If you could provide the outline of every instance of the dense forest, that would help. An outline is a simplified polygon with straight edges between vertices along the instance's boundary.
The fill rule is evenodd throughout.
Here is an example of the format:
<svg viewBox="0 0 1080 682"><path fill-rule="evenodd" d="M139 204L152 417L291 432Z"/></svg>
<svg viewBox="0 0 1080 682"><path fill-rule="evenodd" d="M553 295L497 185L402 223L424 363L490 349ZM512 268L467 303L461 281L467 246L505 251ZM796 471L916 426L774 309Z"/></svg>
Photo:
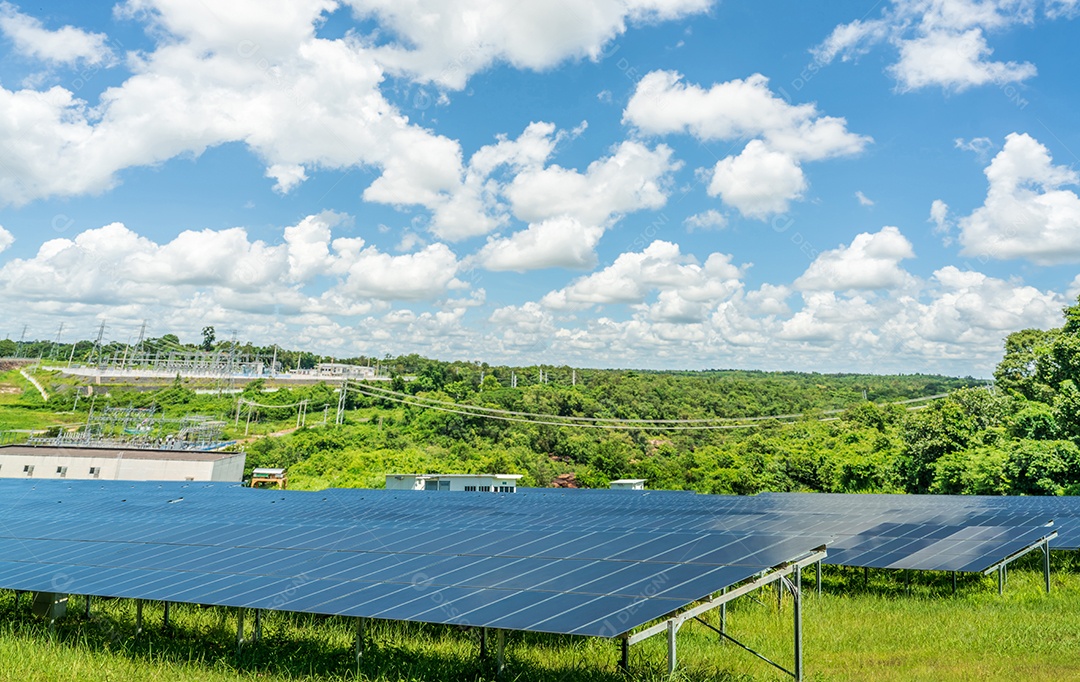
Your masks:
<svg viewBox="0 0 1080 682"><path fill-rule="evenodd" d="M308 425L284 435L245 442L249 466L289 466L291 482L299 487L378 486L390 472L503 472L523 474L522 485L604 486L614 478L644 478L652 488L682 488L714 493L752 494L761 491L883 492L1052 495L1080 493L1080 303L1066 309L1063 327L1010 334L992 386L972 379L925 376L831 375L723 370L691 372L588 370L549 366L495 367L479 362L442 362L413 355L377 360L391 380L371 389L346 391L344 425L307 418ZM245 409L246 419L288 425L302 405L308 415L325 415L338 409L338 386L322 385L268 390L263 380L249 383L240 395L199 394L179 379L171 386L152 391L112 387L105 401L112 405L155 406L171 414L208 414L227 419L239 438L239 399L259 404ZM35 409L73 410L75 390L65 391L62 378L52 375L54 394ZM548 423L491 417L498 414L548 415ZM663 425L587 420L674 420ZM278 350L284 356L304 360L302 352ZM487 416L472 411L475 406L489 411Z"/></svg>

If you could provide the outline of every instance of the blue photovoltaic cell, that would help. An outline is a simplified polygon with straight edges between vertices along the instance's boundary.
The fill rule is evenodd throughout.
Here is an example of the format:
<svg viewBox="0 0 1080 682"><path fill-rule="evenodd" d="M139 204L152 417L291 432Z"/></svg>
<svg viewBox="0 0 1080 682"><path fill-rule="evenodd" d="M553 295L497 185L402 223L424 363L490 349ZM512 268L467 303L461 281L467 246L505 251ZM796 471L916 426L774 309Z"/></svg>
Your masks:
<svg viewBox="0 0 1080 682"><path fill-rule="evenodd" d="M747 528L734 533L716 527L722 513L688 493L634 494L523 492L510 495L434 494L376 490L333 490L314 493L252 490L229 484L1 480L0 493L0 586L26 590L50 591L494 627L612 637L807 553L824 543L823 537L762 534Z"/></svg>
<svg viewBox="0 0 1080 682"><path fill-rule="evenodd" d="M1074 498L997 498L948 496L765 494L752 497L710 496L668 491L580 491L519 489L515 494L446 493L334 489L314 493L253 490L226 483L147 483L0 479L0 586L21 589L80 593L603 636L617 635L828 544L828 563L889 568L979 571L1039 542L1053 529L1060 533L1053 547L1080 545L1080 508Z"/></svg>

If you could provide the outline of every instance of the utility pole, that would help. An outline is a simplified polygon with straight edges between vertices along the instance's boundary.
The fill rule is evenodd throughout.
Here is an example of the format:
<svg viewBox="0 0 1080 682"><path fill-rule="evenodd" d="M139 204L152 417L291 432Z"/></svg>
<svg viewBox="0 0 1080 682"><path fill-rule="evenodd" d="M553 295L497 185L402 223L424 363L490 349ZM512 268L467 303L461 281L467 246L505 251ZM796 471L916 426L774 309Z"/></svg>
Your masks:
<svg viewBox="0 0 1080 682"><path fill-rule="evenodd" d="M344 412L345 406L348 381L347 379L342 382L340 391L335 424L338 425L342 425L344 420Z"/></svg>
<svg viewBox="0 0 1080 682"><path fill-rule="evenodd" d="M61 322L55 339L52 347L50 353L50 359L54 359L56 354L57 348L59 344L63 331L64 327L64 322Z"/></svg>
<svg viewBox="0 0 1080 682"><path fill-rule="evenodd" d="M17 358L21 357L21 350L25 337L29 325L24 325L23 329L16 347L16 352L15 357Z"/></svg>
<svg viewBox="0 0 1080 682"><path fill-rule="evenodd" d="M102 320L91 354L91 362L93 362L96 358L99 363L102 355L102 342L106 325L104 320Z"/></svg>
<svg viewBox="0 0 1080 682"><path fill-rule="evenodd" d="M146 330L147 322L148 321L144 320L140 328L138 339L135 349L135 358L133 358L133 362L137 362L137 358L138 358L141 351L141 346L144 340Z"/></svg>

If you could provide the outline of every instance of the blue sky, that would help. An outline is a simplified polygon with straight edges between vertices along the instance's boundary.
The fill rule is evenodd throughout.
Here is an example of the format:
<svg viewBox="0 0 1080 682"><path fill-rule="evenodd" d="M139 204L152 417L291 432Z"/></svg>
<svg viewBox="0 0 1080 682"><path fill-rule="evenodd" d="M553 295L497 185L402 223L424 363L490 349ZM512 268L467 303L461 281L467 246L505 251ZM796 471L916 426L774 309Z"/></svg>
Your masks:
<svg viewBox="0 0 1080 682"><path fill-rule="evenodd" d="M0 336L35 338L90 338L103 320L110 340L173 333L194 341L205 324L252 342L305 348L335 356L419 353L435 357L602 367L787 369L990 375L1012 330L1059 325L1061 308L1080 295L1080 147L1076 0L900 0L826 3L613 0L494 3L477 0L240 0L224 5L167 0L130 0L116 4L54 2L44 7L0 1Z"/></svg>

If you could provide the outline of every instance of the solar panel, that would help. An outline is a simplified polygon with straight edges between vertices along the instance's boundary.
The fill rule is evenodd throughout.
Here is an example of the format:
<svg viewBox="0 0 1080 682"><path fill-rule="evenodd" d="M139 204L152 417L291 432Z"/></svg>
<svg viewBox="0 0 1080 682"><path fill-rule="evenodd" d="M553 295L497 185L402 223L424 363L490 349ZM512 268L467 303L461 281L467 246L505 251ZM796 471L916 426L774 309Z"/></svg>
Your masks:
<svg viewBox="0 0 1080 682"><path fill-rule="evenodd" d="M806 554L825 542L822 536L717 529L718 510L691 494L520 493L497 495L330 489L317 493L254 490L223 484L4 480L0 486L0 586L8 588L456 624L579 635L616 636Z"/></svg>
<svg viewBox="0 0 1080 682"><path fill-rule="evenodd" d="M847 515L879 514L897 518L918 519L922 521L984 526L1007 526L1040 525L1052 520L1057 536L1049 542L1052 549L1080 549L1080 496L1001 496L864 494L854 495L819 493L764 493L753 498L763 500L771 509L789 512L841 512Z"/></svg>

